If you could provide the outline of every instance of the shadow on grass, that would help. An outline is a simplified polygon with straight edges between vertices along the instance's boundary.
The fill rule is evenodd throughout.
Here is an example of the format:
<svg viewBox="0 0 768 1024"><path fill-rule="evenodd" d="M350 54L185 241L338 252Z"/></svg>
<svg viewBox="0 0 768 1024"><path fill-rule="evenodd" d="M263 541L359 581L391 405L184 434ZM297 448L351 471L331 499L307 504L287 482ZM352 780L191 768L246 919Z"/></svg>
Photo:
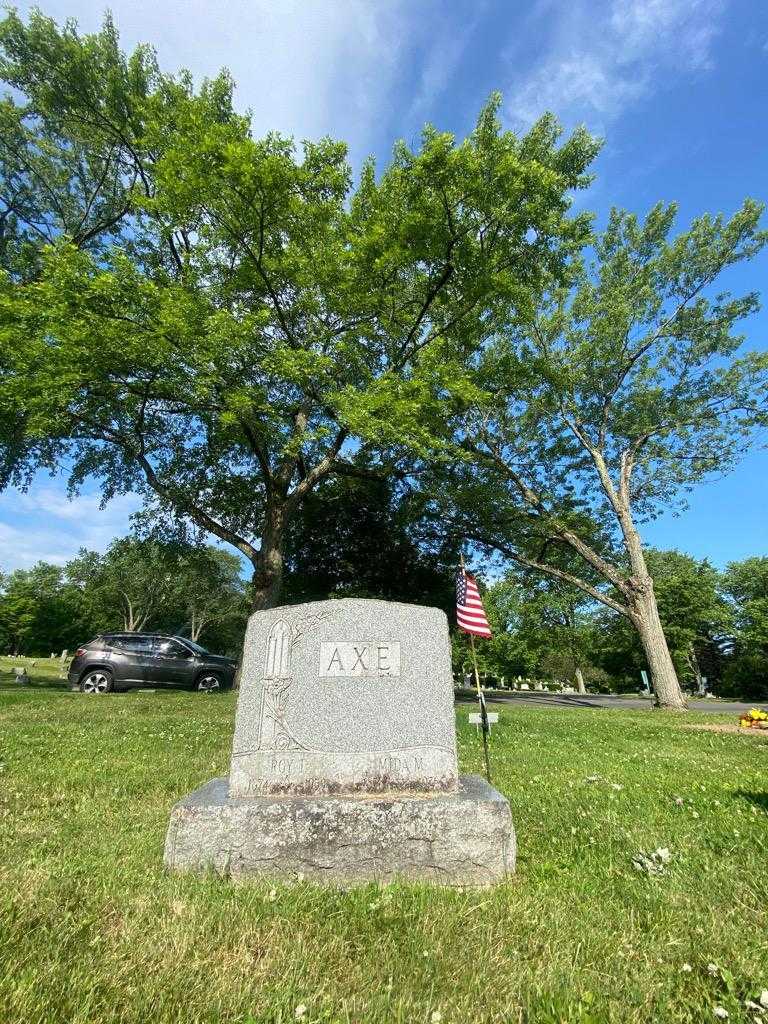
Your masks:
<svg viewBox="0 0 768 1024"><path fill-rule="evenodd" d="M768 812L768 792L753 792L742 790L736 790L733 795L738 798L744 799L751 804L767 812Z"/></svg>

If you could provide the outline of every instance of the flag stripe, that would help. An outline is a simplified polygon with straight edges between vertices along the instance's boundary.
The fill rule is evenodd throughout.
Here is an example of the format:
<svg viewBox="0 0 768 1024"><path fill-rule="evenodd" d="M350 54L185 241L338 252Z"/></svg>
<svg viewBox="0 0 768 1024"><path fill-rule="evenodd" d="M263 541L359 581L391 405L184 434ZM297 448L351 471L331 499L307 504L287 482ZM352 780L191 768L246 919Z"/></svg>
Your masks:
<svg viewBox="0 0 768 1024"><path fill-rule="evenodd" d="M457 574L456 585L456 592L457 606L456 610L458 627L468 633L485 638L490 638L492 634L484 609L476 581L460 567Z"/></svg>

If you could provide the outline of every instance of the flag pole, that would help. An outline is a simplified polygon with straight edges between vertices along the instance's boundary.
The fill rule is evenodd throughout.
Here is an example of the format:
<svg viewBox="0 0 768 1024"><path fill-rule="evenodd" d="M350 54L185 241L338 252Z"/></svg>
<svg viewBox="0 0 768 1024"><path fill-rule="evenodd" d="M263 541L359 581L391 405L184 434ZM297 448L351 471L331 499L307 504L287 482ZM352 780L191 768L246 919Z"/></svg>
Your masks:
<svg viewBox="0 0 768 1024"><path fill-rule="evenodd" d="M490 783L492 782L490 769L488 739L489 727L485 700L484 695L480 687L479 675L474 642L474 636L470 633L470 642L477 692L481 715L483 746L486 779Z"/></svg>
<svg viewBox="0 0 768 1024"><path fill-rule="evenodd" d="M484 695L481 688L473 634L469 633L471 655L475 679L478 700L480 708L485 770L486 780L491 783L491 779L489 755L488 740L489 726ZM460 563L463 572L465 568L463 554L460 554Z"/></svg>

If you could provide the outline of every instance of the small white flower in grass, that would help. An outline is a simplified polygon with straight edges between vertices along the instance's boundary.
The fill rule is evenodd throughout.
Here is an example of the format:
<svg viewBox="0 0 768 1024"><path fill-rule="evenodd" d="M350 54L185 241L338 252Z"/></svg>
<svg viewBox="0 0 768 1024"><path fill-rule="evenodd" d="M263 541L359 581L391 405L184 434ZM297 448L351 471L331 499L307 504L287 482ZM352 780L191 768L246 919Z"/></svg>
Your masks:
<svg viewBox="0 0 768 1024"><path fill-rule="evenodd" d="M711 961L707 966L707 971L710 975L715 976L719 973L719 966Z"/></svg>
<svg viewBox="0 0 768 1024"><path fill-rule="evenodd" d="M429 957L430 954L428 950L424 950L422 954L423 957L425 958Z"/></svg>
<svg viewBox="0 0 768 1024"><path fill-rule="evenodd" d="M439 1024L442 1020L442 1013L438 1010L434 1010L431 1015L431 1024Z"/></svg>
<svg viewBox="0 0 768 1024"><path fill-rule="evenodd" d="M307 1012L307 1008L305 1004L299 1004L294 1011L294 1017L298 1020L302 1020L306 1016Z"/></svg>
<svg viewBox="0 0 768 1024"><path fill-rule="evenodd" d="M624 787L623 785L616 783L612 783L611 788L616 791L622 791Z"/></svg>
<svg viewBox="0 0 768 1024"><path fill-rule="evenodd" d="M715 1016L719 1018L724 1020L729 1018L729 1014L727 1010L720 1006L715 1006L713 1010Z"/></svg>
<svg viewBox="0 0 768 1024"><path fill-rule="evenodd" d="M268 898L270 902L274 902L277 898L277 890L273 888L269 891Z"/></svg>
<svg viewBox="0 0 768 1024"><path fill-rule="evenodd" d="M671 854L668 848L659 848L650 854L640 850L632 859L633 866L637 871L644 872L649 875L657 875L663 873L666 865L671 859Z"/></svg>
<svg viewBox="0 0 768 1024"><path fill-rule="evenodd" d="M684 963L681 967L681 971L685 973L691 973L693 970L693 966L688 963Z"/></svg>
<svg viewBox="0 0 768 1024"><path fill-rule="evenodd" d="M674 798L674 802L676 806L683 806L684 802L683 798L678 796Z"/></svg>

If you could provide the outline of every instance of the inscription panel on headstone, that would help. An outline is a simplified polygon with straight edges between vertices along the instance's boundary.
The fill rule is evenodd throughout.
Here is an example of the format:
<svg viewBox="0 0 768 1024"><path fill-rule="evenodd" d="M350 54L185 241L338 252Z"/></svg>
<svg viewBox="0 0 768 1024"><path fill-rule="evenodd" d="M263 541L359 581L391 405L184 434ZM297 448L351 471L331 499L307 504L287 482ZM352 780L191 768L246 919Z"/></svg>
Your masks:
<svg viewBox="0 0 768 1024"><path fill-rule="evenodd" d="M400 675L400 642L379 641L365 642L324 641L320 643L319 677L342 676L361 676L372 677Z"/></svg>
<svg viewBox="0 0 768 1024"><path fill-rule="evenodd" d="M280 608L254 614L249 621L237 711L230 779L230 796L257 797L272 794L319 794L453 791L457 782L453 692L447 619L438 609L368 600L345 599Z"/></svg>

